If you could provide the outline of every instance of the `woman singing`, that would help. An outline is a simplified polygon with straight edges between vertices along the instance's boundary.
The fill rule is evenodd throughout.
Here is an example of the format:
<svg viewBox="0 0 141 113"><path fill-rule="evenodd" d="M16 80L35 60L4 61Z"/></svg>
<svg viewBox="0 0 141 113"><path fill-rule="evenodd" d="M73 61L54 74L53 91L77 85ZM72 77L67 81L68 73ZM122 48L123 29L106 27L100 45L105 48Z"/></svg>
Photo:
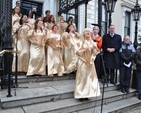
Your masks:
<svg viewBox="0 0 141 113"><path fill-rule="evenodd" d="M14 49L16 50L17 47L18 53L18 71L21 72L27 72L28 65L29 61L29 53L30 43L27 38L27 34L28 32L31 28L30 24L28 23L27 22L27 16L25 15L23 15L20 20L21 26L18 27L20 28L16 28L20 30L18 30L18 34L16 38ZM12 71L14 72L15 70L15 56L13 59Z"/></svg>
<svg viewBox="0 0 141 113"><path fill-rule="evenodd" d="M46 70L45 72L46 68L45 55L45 48L46 36L46 32L42 29L43 23L44 22L40 20L36 20L35 23L35 27L34 29L29 31L28 34L28 39L31 43L30 50L30 58L28 67L27 76L30 76L35 74L38 75L46 75Z"/></svg>
<svg viewBox="0 0 141 113"><path fill-rule="evenodd" d="M73 25L72 24L68 25L68 26L65 33L63 33L62 37L64 45L65 45L64 49L64 53L63 53L64 55L63 56L65 68L65 73L69 73L67 70L67 69L70 64L70 62L71 64L73 59L76 55L76 51L79 49L82 42L80 35L76 32L75 33L75 29ZM76 69L72 70L71 69L71 73L73 71L76 71Z"/></svg>
<svg viewBox="0 0 141 113"><path fill-rule="evenodd" d="M77 68L76 78L75 85L74 98L77 98L81 100L83 99L87 99L91 97L95 97L100 95L100 90L97 76L95 68L94 61L97 53L97 49L98 50L95 42L93 42L90 36L90 30L86 28L83 32L82 36L83 42L82 46L81 47L76 53L78 57Z"/></svg>
<svg viewBox="0 0 141 113"><path fill-rule="evenodd" d="M53 25L52 30L53 31L49 33L47 40L48 47L47 48L47 56L48 72L48 76L52 76L51 77L55 74L58 74L58 76L62 76L64 71L64 64L62 59L62 55L61 50L62 52L63 44L61 38L61 36L58 32L59 29L57 25L55 25L57 24Z"/></svg>

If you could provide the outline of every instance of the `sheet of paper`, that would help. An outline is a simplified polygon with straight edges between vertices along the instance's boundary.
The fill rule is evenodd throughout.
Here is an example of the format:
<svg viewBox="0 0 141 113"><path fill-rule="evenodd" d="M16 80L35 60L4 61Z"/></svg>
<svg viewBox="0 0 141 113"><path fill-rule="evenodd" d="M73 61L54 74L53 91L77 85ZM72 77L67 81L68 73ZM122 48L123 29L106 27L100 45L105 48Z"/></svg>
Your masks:
<svg viewBox="0 0 141 113"><path fill-rule="evenodd" d="M124 61L124 65L127 67L130 67L131 66L131 62L130 61L127 65Z"/></svg>

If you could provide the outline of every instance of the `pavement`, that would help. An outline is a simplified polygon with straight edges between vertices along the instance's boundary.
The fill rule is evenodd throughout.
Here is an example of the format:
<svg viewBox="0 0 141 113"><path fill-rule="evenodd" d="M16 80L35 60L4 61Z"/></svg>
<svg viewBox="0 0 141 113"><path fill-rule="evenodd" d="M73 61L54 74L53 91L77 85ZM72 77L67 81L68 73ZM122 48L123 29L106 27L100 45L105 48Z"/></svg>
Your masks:
<svg viewBox="0 0 141 113"><path fill-rule="evenodd" d="M141 106L136 108L135 108L127 112L124 113L141 113Z"/></svg>

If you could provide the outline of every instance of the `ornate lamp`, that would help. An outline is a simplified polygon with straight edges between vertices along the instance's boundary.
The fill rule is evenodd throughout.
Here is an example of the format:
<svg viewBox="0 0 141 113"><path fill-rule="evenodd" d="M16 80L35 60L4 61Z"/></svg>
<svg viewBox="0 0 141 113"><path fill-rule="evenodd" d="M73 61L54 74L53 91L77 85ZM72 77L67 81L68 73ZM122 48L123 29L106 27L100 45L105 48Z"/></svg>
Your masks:
<svg viewBox="0 0 141 113"><path fill-rule="evenodd" d="M137 48L138 44L137 40L138 28L138 21L140 20L141 10L141 9L138 3L138 0L136 0L136 4L132 10L133 15L135 23L135 33L134 44L135 50Z"/></svg>
<svg viewBox="0 0 141 113"><path fill-rule="evenodd" d="M136 0L136 4L132 10L133 15L134 19L134 21L139 21L140 20L141 10L141 9L138 3L138 0Z"/></svg>
<svg viewBox="0 0 141 113"><path fill-rule="evenodd" d="M104 1L106 5L107 12L109 13L109 26L110 26L112 21L111 18L111 13L115 11L114 10L117 0L104 0Z"/></svg>
<svg viewBox="0 0 141 113"><path fill-rule="evenodd" d="M104 1L106 4L107 12L114 12L115 5L117 0L104 0Z"/></svg>

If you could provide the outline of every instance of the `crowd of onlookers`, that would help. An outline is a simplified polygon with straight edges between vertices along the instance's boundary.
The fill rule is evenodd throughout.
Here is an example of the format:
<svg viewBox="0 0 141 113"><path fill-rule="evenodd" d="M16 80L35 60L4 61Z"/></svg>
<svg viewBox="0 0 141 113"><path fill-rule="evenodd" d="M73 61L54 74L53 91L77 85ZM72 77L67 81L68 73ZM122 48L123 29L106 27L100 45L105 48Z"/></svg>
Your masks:
<svg viewBox="0 0 141 113"><path fill-rule="evenodd" d="M115 33L115 26L110 24L109 28L109 32L102 37L98 35L99 31L99 27L94 27L92 31L88 28L84 29L82 34L77 33L77 28L71 16L66 22L63 17L64 16L60 16L56 22L53 15L51 15L49 10L45 11L46 16L38 13L36 8L33 7L31 10L27 11L27 15L22 14L22 9L20 6L20 1L17 1L14 9L12 15L12 33L14 34L18 29L18 33L13 38L13 47L19 51L18 56L18 72L27 72L26 76L37 75L47 75L53 77L56 73L58 76L62 76L67 73L76 72L76 76L75 95L76 98L88 98L92 96L95 96L99 95L99 87L97 84L97 76L101 79L101 69L105 68L107 77L106 76L105 82L109 82L115 85L115 70L119 69L121 92L124 93L129 93L133 60L135 61L137 69L136 76L137 74L137 90L139 94L138 98L141 99L141 50L140 48L136 51L128 35L123 38L123 42L120 35ZM87 89L84 89L82 87L89 87L87 90L89 91L95 89L97 89L97 95L92 91L88 96L84 92ZM14 58L12 67L14 73L15 70L15 57ZM102 63L101 56L104 60L104 67L103 67ZM101 48L103 51L103 57L101 54ZM102 76L105 76L105 73L102 73ZM81 88L84 90L80 91Z"/></svg>

